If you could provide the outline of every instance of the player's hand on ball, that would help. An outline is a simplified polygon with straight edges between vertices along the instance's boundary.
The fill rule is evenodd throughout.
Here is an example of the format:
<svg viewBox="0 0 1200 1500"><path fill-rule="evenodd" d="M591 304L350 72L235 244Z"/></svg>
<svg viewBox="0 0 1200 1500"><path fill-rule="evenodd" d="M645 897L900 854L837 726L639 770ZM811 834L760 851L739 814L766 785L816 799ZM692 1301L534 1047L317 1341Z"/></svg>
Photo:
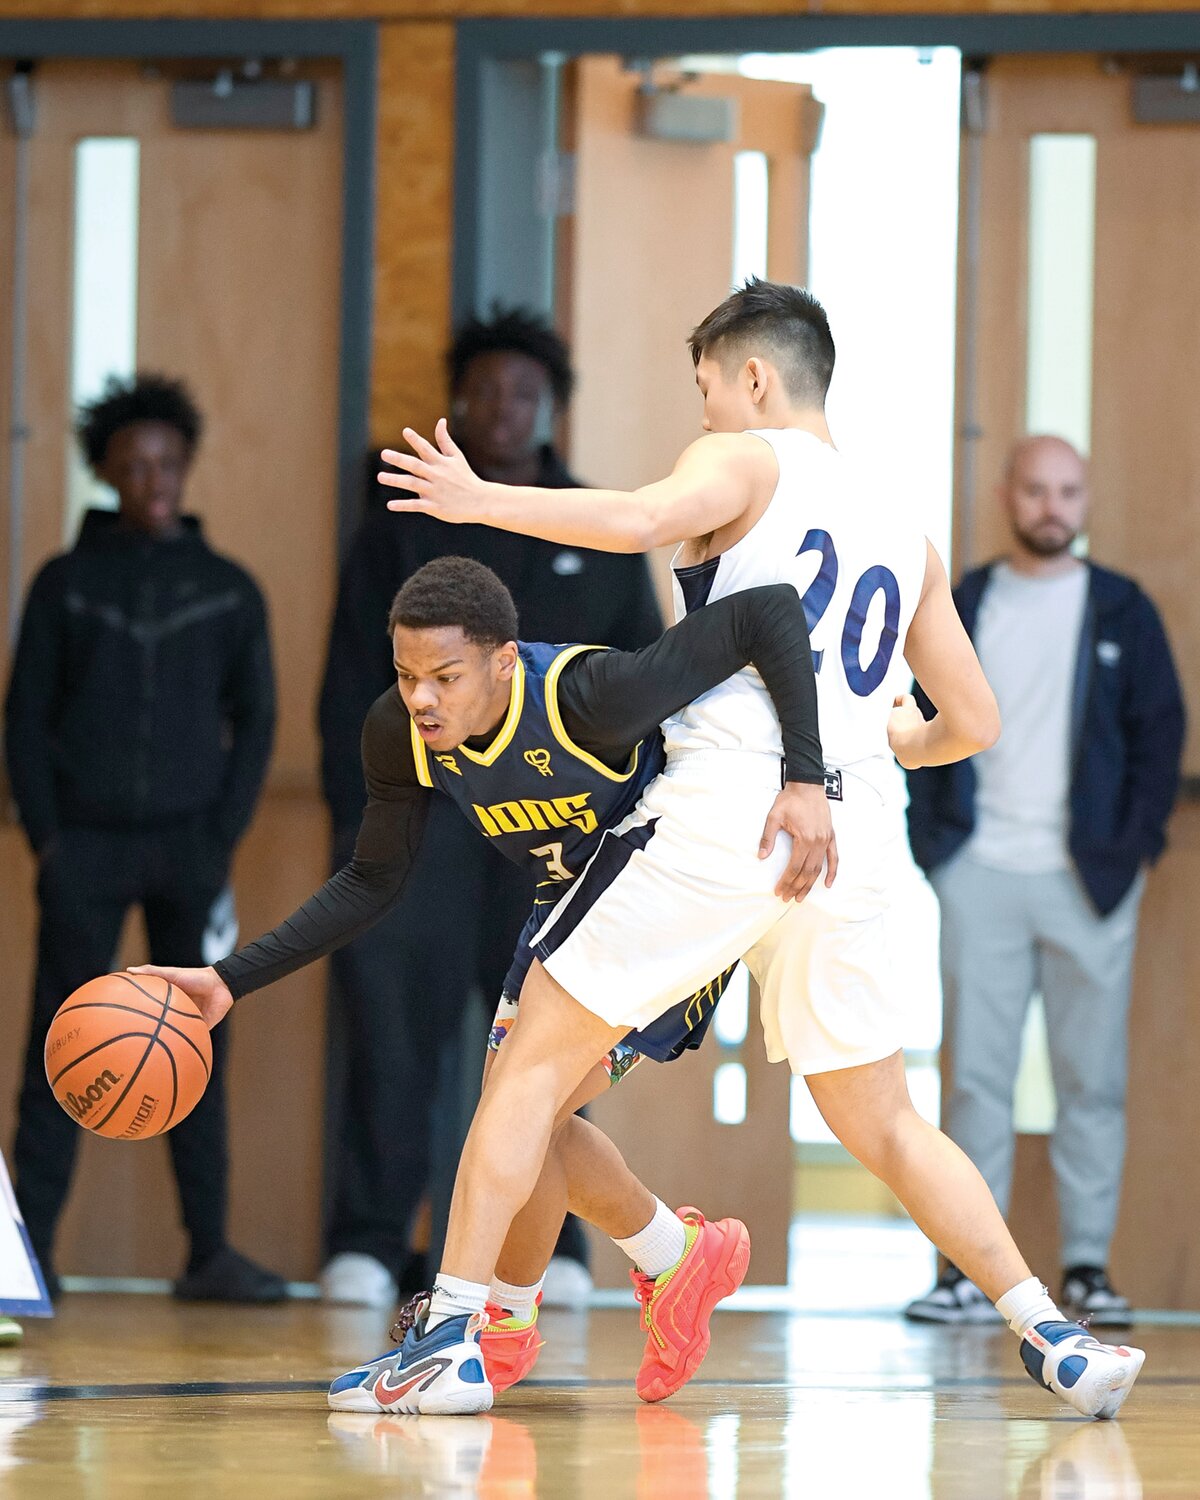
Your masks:
<svg viewBox="0 0 1200 1500"><path fill-rule="evenodd" d="M783 901L802 901L825 870L825 886L833 885L838 865L837 848L825 786L789 782L777 796L768 816L759 848L760 860L770 856L780 832L790 835L793 844L788 865L775 889Z"/></svg>
<svg viewBox="0 0 1200 1500"><path fill-rule="evenodd" d="M159 976L182 991L193 1001L210 1030L220 1022L232 1007L233 998L228 988L212 967L196 968L177 968L144 965L132 967L128 972L133 974Z"/></svg>
<svg viewBox="0 0 1200 1500"><path fill-rule="evenodd" d="M402 471L398 473L380 472L378 478L383 485L411 492L411 496L388 501L388 510L424 512L451 524L482 521L485 484L473 471L449 434L447 422L442 417L435 428L436 446L411 428L403 428L403 437L414 451L382 450L382 462Z"/></svg>
<svg viewBox="0 0 1200 1500"><path fill-rule="evenodd" d="M896 696L888 722L888 734L889 746L899 762L906 769L918 769L923 765L919 748L926 729L926 721L912 693Z"/></svg>

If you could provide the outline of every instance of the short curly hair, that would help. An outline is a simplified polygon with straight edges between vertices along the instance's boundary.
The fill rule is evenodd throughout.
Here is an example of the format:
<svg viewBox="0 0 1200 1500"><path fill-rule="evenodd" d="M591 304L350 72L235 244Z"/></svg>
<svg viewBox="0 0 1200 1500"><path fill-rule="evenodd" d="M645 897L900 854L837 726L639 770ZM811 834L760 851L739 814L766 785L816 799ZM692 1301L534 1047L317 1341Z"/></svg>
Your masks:
<svg viewBox="0 0 1200 1500"><path fill-rule="evenodd" d="M476 560L448 555L429 562L414 573L395 596L388 618L389 636L399 625L413 630L458 626L469 640L490 650L518 638L518 615L511 593L493 571Z"/></svg>
<svg viewBox="0 0 1200 1500"><path fill-rule="evenodd" d="M203 428L203 419L185 383L160 374L140 372L130 379L109 377L101 397L80 407L76 425L76 433L88 464L94 469L103 464L111 438L124 427L141 422L160 422L175 428L185 440L189 459L197 448Z"/></svg>
<svg viewBox="0 0 1200 1500"><path fill-rule="evenodd" d="M481 355L498 352L512 352L524 355L542 365L549 378L555 402L560 406L566 406L574 387L574 375L566 343L544 319L523 308L506 308L493 303L490 319L471 318L458 329L447 355L447 364L452 394L460 389L470 362Z"/></svg>

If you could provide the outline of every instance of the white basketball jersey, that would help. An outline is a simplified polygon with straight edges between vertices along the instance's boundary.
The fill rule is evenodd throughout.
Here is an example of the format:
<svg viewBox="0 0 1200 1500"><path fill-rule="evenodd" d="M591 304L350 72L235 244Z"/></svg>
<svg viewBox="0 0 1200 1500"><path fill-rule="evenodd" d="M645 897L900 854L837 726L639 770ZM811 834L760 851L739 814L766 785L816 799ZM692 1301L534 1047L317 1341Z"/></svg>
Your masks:
<svg viewBox="0 0 1200 1500"><path fill-rule="evenodd" d="M817 674L820 731L827 770L847 772L875 786L885 804L905 799L904 781L887 744L887 723L895 695L909 690L911 673L902 655L908 629L921 596L926 568L926 539L920 530L897 515L885 496L875 494L850 461L812 434L793 429L756 431L776 452L779 468L778 486L764 514L741 540L705 564L672 568L676 618L711 601L758 585L791 582L803 598ZM779 721L759 673L749 666L668 720L663 727L669 754L709 747L782 753Z"/></svg>

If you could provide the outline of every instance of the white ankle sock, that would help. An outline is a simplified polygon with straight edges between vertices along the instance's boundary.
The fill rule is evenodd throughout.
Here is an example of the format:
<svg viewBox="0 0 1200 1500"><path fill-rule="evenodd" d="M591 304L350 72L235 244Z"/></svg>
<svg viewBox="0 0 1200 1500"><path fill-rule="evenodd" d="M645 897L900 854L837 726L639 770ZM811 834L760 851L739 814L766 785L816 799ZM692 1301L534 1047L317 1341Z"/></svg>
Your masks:
<svg viewBox="0 0 1200 1500"><path fill-rule="evenodd" d="M1049 1297L1047 1288L1035 1277L1031 1277L1015 1286L998 1300L995 1305L998 1311L1005 1319L1014 1333L1020 1338L1035 1324L1048 1321L1069 1321Z"/></svg>
<svg viewBox="0 0 1200 1500"><path fill-rule="evenodd" d="M661 1200L655 1198L655 1214L644 1228L630 1237L613 1241L645 1275L656 1277L674 1266L683 1256L686 1245L686 1226Z"/></svg>
<svg viewBox="0 0 1200 1500"><path fill-rule="evenodd" d="M489 1289L487 1284L471 1282L439 1272L434 1283L427 1322L427 1329L432 1329L448 1318L483 1311L488 1298Z"/></svg>
<svg viewBox="0 0 1200 1500"><path fill-rule="evenodd" d="M528 1321L533 1315L537 1297L541 1290L544 1276L531 1286L521 1286L507 1283L494 1276L490 1285L489 1300L504 1309L508 1314L522 1321Z"/></svg>

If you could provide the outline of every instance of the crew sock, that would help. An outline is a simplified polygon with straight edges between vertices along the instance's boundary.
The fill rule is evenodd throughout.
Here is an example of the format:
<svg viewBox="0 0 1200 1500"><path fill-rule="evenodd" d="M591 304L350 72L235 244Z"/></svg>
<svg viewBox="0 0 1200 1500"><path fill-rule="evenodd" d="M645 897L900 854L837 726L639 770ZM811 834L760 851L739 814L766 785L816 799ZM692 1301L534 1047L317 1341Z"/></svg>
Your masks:
<svg viewBox="0 0 1200 1500"><path fill-rule="evenodd" d="M630 1237L613 1241L645 1275L656 1277L676 1265L683 1256L686 1246L686 1225L662 1201L656 1198L654 1216L644 1228Z"/></svg>

